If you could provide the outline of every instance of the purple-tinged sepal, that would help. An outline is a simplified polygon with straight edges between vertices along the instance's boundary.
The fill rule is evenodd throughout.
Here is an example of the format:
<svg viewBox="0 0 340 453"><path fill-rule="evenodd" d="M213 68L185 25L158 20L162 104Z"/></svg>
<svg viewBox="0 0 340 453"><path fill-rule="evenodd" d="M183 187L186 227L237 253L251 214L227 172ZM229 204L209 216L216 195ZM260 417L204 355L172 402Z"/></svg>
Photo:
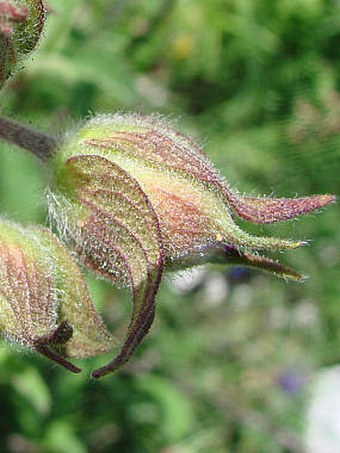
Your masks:
<svg viewBox="0 0 340 453"><path fill-rule="evenodd" d="M112 363L95 372L93 376L97 378L117 369L129 359L147 333L153 321L155 309L155 300L163 270L163 251L161 235L158 219L151 204L136 179L118 165L100 156L80 155L69 158L62 167L57 179L61 178L63 186L57 194L50 194L50 208L51 216L56 219L58 228L78 254L80 261L99 276L113 283L130 288L133 298L133 308L126 338Z"/></svg>
<svg viewBox="0 0 340 453"><path fill-rule="evenodd" d="M42 0L8 0L0 1L0 89L18 67L24 58L34 50L41 36L45 20L46 11Z"/></svg>
<svg viewBox="0 0 340 453"><path fill-rule="evenodd" d="M24 228L6 221L0 221L0 332L6 339L20 344L40 353L73 372L77 372L81 370L71 363L67 358L85 358L113 350L114 342L94 308L85 282L81 273L67 250L49 230L41 227L32 227Z"/></svg>

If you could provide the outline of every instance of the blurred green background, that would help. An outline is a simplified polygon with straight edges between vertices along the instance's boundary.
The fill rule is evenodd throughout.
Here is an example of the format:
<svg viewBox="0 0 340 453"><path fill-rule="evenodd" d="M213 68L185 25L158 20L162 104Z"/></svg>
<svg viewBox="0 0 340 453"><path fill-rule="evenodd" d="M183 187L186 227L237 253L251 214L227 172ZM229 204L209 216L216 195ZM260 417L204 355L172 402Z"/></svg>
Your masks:
<svg viewBox="0 0 340 453"><path fill-rule="evenodd" d="M82 362L83 374L75 376L39 358L2 343L0 350L0 450L6 452L117 452L146 453L299 452L303 451L304 415L309 396L309 386L318 370L340 362L339 208L335 204L319 214L278 226L255 227L240 221L244 228L255 233L312 239L309 247L280 255L280 259L311 277L305 284L288 283L261 273L223 267L213 267L165 279L158 300L157 321L132 362L120 372L96 383L89 379L90 370L106 362L104 357ZM143 113L160 112L177 121L177 127L196 138L231 184L242 192L288 196L339 192L340 152L340 2L328 0L123 0L49 0L50 10L45 35L38 50L0 97L0 112L59 135L93 112L134 111ZM30 156L0 142L0 208L4 215L23 223L47 223L43 195L46 181L42 167ZM113 329L129 317L129 296L89 277L91 291L98 307Z"/></svg>

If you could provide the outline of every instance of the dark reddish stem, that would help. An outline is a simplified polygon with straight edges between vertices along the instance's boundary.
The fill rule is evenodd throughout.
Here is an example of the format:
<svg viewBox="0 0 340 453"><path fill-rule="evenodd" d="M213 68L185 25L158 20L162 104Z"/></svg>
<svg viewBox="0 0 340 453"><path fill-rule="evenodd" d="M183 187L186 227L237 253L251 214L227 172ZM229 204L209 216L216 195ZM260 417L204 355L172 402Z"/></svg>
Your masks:
<svg viewBox="0 0 340 453"><path fill-rule="evenodd" d="M81 369L77 367L70 362L65 359L52 351L47 345L37 345L36 347L35 345L35 350L49 359L53 361L68 370L74 373L80 373Z"/></svg>
<svg viewBox="0 0 340 453"><path fill-rule="evenodd" d="M55 330L50 334L39 338L34 342L34 346L35 350L51 360L55 362L61 366L74 373L78 373L81 372L81 369L77 367L63 357L54 352L51 348L55 345L62 345L68 342L72 336L73 332L73 328L72 327L67 320L63 320Z"/></svg>
<svg viewBox="0 0 340 453"><path fill-rule="evenodd" d="M65 344L72 338L73 334L73 329L69 322L67 320L63 320L55 330L53 333L39 338L38 343L40 345L61 345Z"/></svg>
<svg viewBox="0 0 340 453"><path fill-rule="evenodd" d="M0 117L0 138L8 142L16 145L28 151L37 157L40 161L45 161L52 157L57 149L60 145L60 143L56 138L39 131L37 131L27 126L7 118Z"/></svg>

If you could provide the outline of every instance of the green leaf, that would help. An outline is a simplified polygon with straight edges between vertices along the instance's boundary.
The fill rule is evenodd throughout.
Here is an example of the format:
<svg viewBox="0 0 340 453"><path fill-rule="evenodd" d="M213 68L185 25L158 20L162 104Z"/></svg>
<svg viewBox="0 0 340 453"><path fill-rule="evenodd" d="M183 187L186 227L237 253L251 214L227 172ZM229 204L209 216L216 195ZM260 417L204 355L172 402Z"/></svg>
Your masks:
<svg viewBox="0 0 340 453"><path fill-rule="evenodd" d="M51 395L48 387L37 370L34 368L27 368L14 376L13 381L13 385L17 392L22 396L29 402L36 412L37 412L41 415L46 415L49 413L51 406Z"/></svg>

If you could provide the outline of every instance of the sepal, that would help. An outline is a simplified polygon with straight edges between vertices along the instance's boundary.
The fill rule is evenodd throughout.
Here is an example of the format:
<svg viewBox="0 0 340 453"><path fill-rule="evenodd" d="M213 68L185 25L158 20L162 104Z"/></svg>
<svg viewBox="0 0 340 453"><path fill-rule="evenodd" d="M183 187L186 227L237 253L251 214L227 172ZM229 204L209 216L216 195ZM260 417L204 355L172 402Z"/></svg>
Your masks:
<svg viewBox="0 0 340 453"><path fill-rule="evenodd" d="M17 68L25 57L34 50L41 36L45 20L46 11L42 0L10 0L6 1L0 1L0 89Z"/></svg>
<svg viewBox="0 0 340 453"><path fill-rule="evenodd" d="M0 331L7 339L39 352L73 372L81 371L69 362L67 358L81 358L93 356L111 350L114 346L112 338L94 308L86 284L80 271L67 250L49 230L41 227L32 227L24 228L6 221L1 221L0 226Z"/></svg>

